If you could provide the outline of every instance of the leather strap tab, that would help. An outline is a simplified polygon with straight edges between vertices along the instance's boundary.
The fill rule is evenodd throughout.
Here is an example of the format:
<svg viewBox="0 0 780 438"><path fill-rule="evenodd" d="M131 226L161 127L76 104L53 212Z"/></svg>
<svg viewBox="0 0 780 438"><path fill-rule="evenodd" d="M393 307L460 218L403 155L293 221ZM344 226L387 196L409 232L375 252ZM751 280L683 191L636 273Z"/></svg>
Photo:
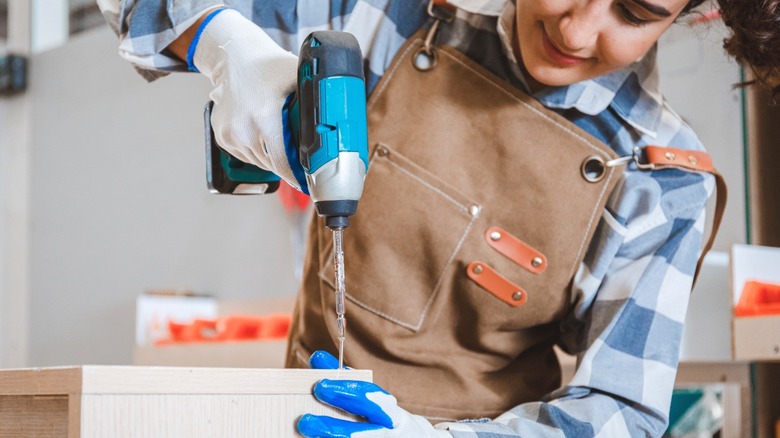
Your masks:
<svg viewBox="0 0 780 438"><path fill-rule="evenodd" d="M701 151L693 151L657 146L647 146L644 148L647 164L652 165L656 168L663 168L670 167L681 168L694 171L713 172L714 168L712 157L708 153Z"/></svg>
<svg viewBox="0 0 780 438"><path fill-rule="evenodd" d="M509 305L515 307L521 307L527 300L527 295L526 291L499 274L487 264L480 262L471 262L467 268L467 275L477 284Z"/></svg>
<svg viewBox="0 0 780 438"><path fill-rule="evenodd" d="M452 5L446 0L432 0L434 6L440 7L445 9L451 12L455 11L456 8Z"/></svg>
<svg viewBox="0 0 780 438"><path fill-rule="evenodd" d="M547 266L547 259L542 253L528 245L506 231L498 227L495 226L488 228L485 234L485 239L490 246L506 257L513 261L520 266L533 273L538 274L544 271Z"/></svg>

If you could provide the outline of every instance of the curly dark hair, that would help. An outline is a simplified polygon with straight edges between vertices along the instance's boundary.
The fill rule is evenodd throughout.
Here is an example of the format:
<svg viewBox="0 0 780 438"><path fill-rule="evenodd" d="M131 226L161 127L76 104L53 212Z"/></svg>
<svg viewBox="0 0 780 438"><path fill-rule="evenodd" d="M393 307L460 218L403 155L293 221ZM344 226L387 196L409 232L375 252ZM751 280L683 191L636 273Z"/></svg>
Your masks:
<svg viewBox="0 0 780 438"><path fill-rule="evenodd" d="M772 88L775 94L780 93L780 0L717 0L724 21L731 31L731 36L724 41L724 49L742 65L751 70L757 81Z"/></svg>

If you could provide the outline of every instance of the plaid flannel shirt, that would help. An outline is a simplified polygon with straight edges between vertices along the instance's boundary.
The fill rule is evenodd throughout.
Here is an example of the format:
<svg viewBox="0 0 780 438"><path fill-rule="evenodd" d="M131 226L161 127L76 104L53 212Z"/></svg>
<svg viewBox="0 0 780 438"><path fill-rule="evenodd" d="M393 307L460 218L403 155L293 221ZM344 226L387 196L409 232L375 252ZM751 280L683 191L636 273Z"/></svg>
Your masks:
<svg viewBox="0 0 780 438"><path fill-rule="evenodd" d="M715 185L712 176L673 170L644 172L629 164L604 209L594 237L572 284L572 312L561 325L560 348L578 357L574 378L539 401L519 405L491 421L447 423L454 437L553 437L660 436L666 427L692 279L703 236L705 205ZM368 90L372 90L404 41L425 24L427 0L225 0L191 0L183 3L158 0L97 0L107 20L120 37L119 52L150 81L171 71L186 71L186 65L163 49L210 7L222 3L239 11L264 29L278 44L296 53L304 37L313 30L330 29L348 31L357 36L366 57ZM654 49L642 59L622 70L569 86L545 89L533 97L606 143L620 155L629 155L634 147L651 144L694 150L704 149L693 132L666 104L659 90ZM525 83L510 48L514 2L503 0L450 0L459 7L455 21L443 27L438 42L451 45L522 90Z"/></svg>

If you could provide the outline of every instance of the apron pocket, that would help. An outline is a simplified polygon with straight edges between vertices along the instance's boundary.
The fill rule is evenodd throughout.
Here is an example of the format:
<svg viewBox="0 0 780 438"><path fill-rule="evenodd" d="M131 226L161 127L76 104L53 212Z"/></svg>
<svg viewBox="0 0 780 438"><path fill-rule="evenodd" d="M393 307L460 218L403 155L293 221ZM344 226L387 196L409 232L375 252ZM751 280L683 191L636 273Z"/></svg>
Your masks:
<svg viewBox="0 0 780 438"><path fill-rule="evenodd" d="M480 207L454 188L388 146L381 144L374 149L357 214L351 218L351 224L344 232L346 294L351 301L367 311L414 331L419 330L434 299L447 267L452 263L472 225L479 215ZM334 268L331 256L319 273L321 280L334 288ZM332 303L334 294L330 294L324 301ZM325 245L332 254L332 240Z"/></svg>

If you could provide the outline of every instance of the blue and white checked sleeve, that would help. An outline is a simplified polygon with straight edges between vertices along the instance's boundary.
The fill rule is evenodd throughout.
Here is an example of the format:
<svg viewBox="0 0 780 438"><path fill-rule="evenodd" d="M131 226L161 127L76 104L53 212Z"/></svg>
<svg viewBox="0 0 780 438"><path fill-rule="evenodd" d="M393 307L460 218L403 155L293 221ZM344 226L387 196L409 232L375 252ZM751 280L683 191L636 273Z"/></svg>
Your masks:
<svg viewBox="0 0 780 438"><path fill-rule="evenodd" d="M296 54L306 35L316 30L340 30L349 32L357 37L367 63L367 86L370 91L389 65L398 49L423 23L427 16L425 10L427 2L423 0L333 0L326 2L322 0L192 0L175 2L168 0L97 0L104 17L119 37L119 54L134 65L145 78L151 81L173 71L187 72L187 65L165 48L187 29L208 9L221 5L235 9L258 25L282 47Z"/></svg>
<svg viewBox="0 0 780 438"><path fill-rule="evenodd" d="M152 81L172 71L187 71L187 65L164 49L187 29L207 10L224 3L218 0L192 0L185 2L175 2L159 0L97 0L97 4L109 25L119 37L119 53L121 57L131 62L145 79Z"/></svg>

